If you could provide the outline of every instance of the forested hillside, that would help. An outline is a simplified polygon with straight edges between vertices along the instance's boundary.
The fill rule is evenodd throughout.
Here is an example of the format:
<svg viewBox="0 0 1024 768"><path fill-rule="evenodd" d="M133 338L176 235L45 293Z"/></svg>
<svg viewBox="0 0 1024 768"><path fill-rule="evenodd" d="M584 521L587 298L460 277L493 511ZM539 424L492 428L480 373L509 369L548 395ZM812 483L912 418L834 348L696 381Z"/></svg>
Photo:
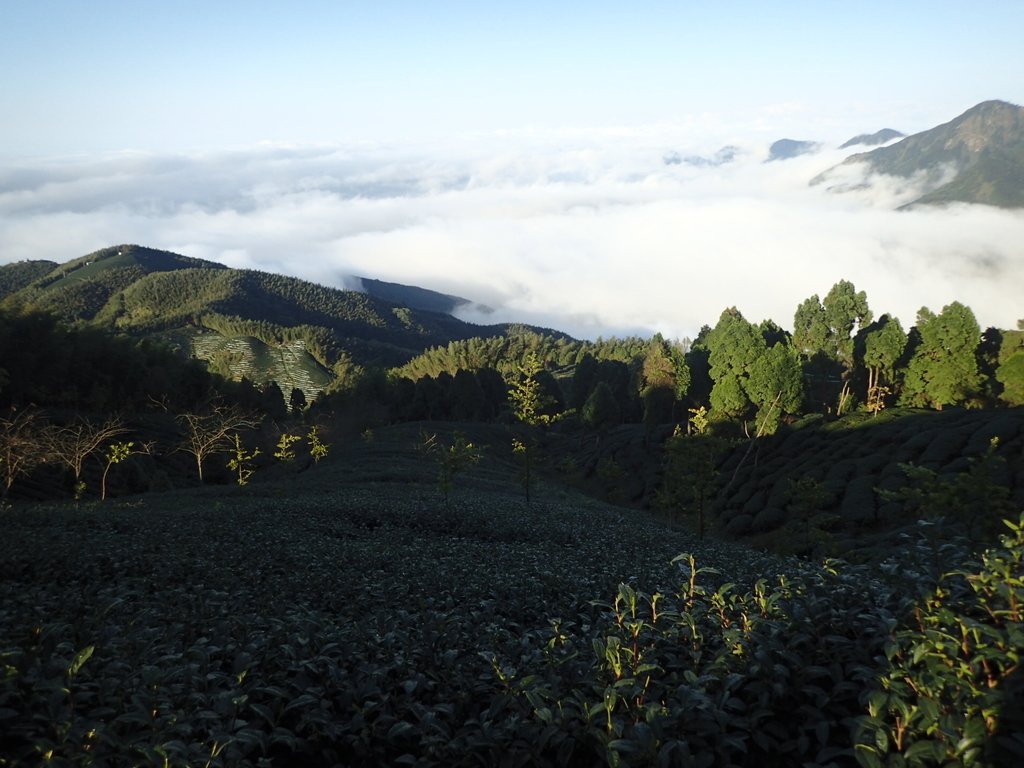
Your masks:
<svg viewBox="0 0 1024 768"><path fill-rule="evenodd" d="M453 340L504 335L513 330L506 326L473 326L446 314L401 306L366 293L330 288L290 277L248 270L235 270L216 263L133 245L120 245L98 251L59 266L44 262L27 262L0 266L0 285L6 286L0 305L12 310L29 309L50 312L65 321L139 337L152 337L211 363L214 369L232 379L247 378L261 387L273 381L287 390L298 386L310 401L337 376L336 368L353 362L385 368L403 363L428 347ZM280 351L299 346L293 366L261 365ZM234 353L249 363L235 364Z"/></svg>

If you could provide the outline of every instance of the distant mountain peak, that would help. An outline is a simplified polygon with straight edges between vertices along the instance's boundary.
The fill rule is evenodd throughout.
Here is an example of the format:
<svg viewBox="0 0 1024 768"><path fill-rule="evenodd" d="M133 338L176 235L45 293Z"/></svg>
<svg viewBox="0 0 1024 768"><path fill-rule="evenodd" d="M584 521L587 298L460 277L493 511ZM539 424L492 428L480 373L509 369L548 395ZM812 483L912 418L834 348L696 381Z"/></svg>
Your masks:
<svg viewBox="0 0 1024 768"><path fill-rule="evenodd" d="M872 134L861 134L850 139L839 147L844 149L859 145L866 146L876 146L887 143L894 139L906 137L902 132L889 128L884 128Z"/></svg>
<svg viewBox="0 0 1024 768"><path fill-rule="evenodd" d="M413 309L450 314L460 307L473 303L464 298L414 286L406 285L357 276L358 288L363 292L376 298Z"/></svg>
<svg viewBox="0 0 1024 768"><path fill-rule="evenodd" d="M977 104L949 122L905 138L893 144L850 156L841 165L866 164L871 173L907 178L918 177L925 180L924 193L908 205L966 202L1008 207L1024 207L1024 108L1004 101L992 100ZM835 168L815 178L812 184L828 180Z"/></svg>
<svg viewBox="0 0 1024 768"><path fill-rule="evenodd" d="M812 141L796 140L785 138L777 141L772 144L769 150L768 162L789 159L817 151L821 147L820 143Z"/></svg>
<svg viewBox="0 0 1024 768"><path fill-rule="evenodd" d="M674 151L663 156L664 165L678 165L683 164L695 167L717 167L732 162L740 152L740 148L733 145L726 145L721 148L712 156L693 155L683 156Z"/></svg>

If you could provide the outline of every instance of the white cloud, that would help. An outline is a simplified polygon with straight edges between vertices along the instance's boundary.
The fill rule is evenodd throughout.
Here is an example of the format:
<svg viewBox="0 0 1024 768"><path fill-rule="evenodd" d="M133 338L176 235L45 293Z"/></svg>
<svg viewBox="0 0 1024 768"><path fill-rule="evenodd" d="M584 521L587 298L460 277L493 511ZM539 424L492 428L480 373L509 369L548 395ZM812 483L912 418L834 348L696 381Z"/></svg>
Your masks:
<svg viewBox="0 0 1024 768"><path fill-rule="evenodd" d="M858 177L862 188L842 196L807 182L846 156L834 148L782 162L764 163L769 142L726 136L718 143L705 135L686 143L666 125L643 130L579 134L502 134L453 146L405 147L370 146L258 147L251 150L186 156L127 154L0 167L0 261L41 258L63 261L114 243L134 242L243 267L280 272L341 286L347 275L356 274L455 293L494 308L493 314L470 314L476 322L527 321L585 336L658 331L673 336L694 335L703 323L714 324L723 307L735 305L752 321L768 317L788 328L798 302L845 277L866 291L875 313L893 312L909 327L921 304L937 309L955 299L971 305L982 324L1012 327L1024 311L1019 298L1024 264L1024 213L977 206L893 210L917 191L913 182ZM666 152L710 156L725 143L741 147L736 161L716 167L664 164Z"/></svg>

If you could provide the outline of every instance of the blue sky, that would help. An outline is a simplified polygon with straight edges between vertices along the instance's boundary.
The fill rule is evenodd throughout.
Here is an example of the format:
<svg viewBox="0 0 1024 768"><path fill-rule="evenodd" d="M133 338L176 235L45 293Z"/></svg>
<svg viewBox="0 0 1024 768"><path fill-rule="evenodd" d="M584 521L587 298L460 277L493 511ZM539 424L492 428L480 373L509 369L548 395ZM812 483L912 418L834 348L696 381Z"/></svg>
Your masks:
<svg viewBox="0 0 1024 768"><path fill-rule="evenodd" d="M1024 24L1024 4L1017 2L644 2L172 2L101 0L8 0L0 4L0 152L7 155L43 155L129 149L161 151L248 145L266 140L278 142L408 140L501 129L630 126L702 116L706 121L751 122L765 115L782 129L798 124L875 129L878 119L912 131L932 125L988 98L1024 102L1024 50L1018 35Z"/></svg>
<svg viewBox="0 0 1024 768"><path fill-rule="evenodd" d="M117 243L133 242L242 267L268 270L341 286L360 275L455 293L494 308L470 320L534 322L585 337L631 333L691 336L733 304L754 322L769 317L788 329L797 303L845 278L867 292L874 314L894 313L909 327L923 304L936 311L955 299L973 306L983 326L1013 327L1024 313L1019 287L1024 268L1024 212L969 206L896 212L920 191L917 181L873 177L858 191L840 195L807 183L851 154L838 146L853 135L890 127L912 134L948 121L985 99L1024 103L1024 2L738 2L212 2L133 0L0 0L0 264L25 259L68 260ZM816 153L784 162L764 162L771 142L783 137L820 142ZM666 157L712 157L725 145L735 146L735 161L719 166L664 162Z"/></svg>

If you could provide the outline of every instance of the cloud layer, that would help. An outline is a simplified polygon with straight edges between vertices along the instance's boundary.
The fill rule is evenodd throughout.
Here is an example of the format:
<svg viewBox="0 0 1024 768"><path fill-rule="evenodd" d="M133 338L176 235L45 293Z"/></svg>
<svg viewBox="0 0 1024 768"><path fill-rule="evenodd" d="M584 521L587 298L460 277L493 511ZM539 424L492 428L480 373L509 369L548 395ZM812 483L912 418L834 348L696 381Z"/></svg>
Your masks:
<svg viewBox="0 0 1024 768"><path fill-rule="evenodd" d="M108 245L132 242L243 267L284 273L339 287L353 274L452 292L493 308L491 314L470 313L467 319L483 322L526 321L584 336L660 332L673 337L694 336L703 323L714 324L724 307L735 305L751 320L770 318L789 328L798 302L845 277L867 292L873 311L894 313L909 327L922 304L936 310L956 299L972 306L982 326L1013 327L1024 314L1024 212L963 205L940 209L893 210L919 192L914 182L858 177L855 191L837 194L807 181L845 157L835 148L781 162L765 163L767 144L724 137L721 143L690 146L657 131L570 135L497 135L454 146L264 146L238 151L188 155L117 154L98 158L25 161L0 166L0 263L32 258L64 261ZM663 162L672 153L711 157L725 143L738 146L735 160L717 167Z"/></svg>

